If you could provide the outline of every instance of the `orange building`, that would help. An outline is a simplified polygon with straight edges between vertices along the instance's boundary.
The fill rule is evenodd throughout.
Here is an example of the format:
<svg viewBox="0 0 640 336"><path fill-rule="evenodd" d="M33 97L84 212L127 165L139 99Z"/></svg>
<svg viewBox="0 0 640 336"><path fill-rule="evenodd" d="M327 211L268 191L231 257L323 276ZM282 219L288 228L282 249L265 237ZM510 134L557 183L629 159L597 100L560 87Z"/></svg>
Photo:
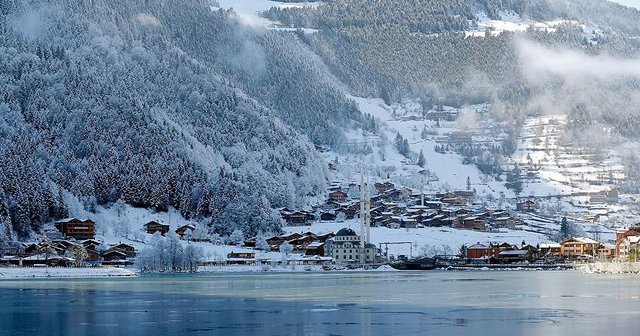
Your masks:
<svg viewBox="0 0 640 336"><path fill-rule="evenodd" d="M588 255L589 256L595 256L598 249L601 245L599 242L589 238L579 237L574 237L561 242L561 255L567 257L575 257Z"/></svg>

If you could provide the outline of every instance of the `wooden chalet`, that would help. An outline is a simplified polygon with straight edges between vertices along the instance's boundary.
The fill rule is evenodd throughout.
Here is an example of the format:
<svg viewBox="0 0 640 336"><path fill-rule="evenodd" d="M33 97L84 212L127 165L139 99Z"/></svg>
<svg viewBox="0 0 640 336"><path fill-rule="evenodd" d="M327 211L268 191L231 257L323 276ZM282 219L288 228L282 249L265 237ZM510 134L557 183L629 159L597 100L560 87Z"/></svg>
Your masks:
<svg viewBox="0 0 640 336"><path fill-rule="evenodd" d="M325 256L325 243L323 242L316 241L311 243L306 246L304 251L304 255L311 256Z"/></svg>
<svg viewBox="0 0 640 336"><path fill-rule="evenodd" d="M516 207L517 211L524 212L535 212L536 210L536 205L534 201L530 200L523 200L525 201L517 202Z"/></svg>
<svg viewBox="0 0 640 336"><path fill-rule="evenodd" d="M91 220L87 219L82 220L75 218L68 218L66 219L60 220L55 223L55 227L66 237L68 237L82 240L83 239L93 239L95 236L95 222Z"/></svg>
<svg viewBox="0 0 640 336"><path fill-rule="evenodd" d="M252 265L256 263L256 254L252 252L235 252L231 252L227 254L227 259L226 263L229 265Z"/></svg>
<svg viewBox="0 0 640 336"><path fill-rule="evenodd" d="M488 245L477 243L466 248L466 257L469 259L475 259L485 257L497 257L499 253L498 247L490 244Z"/></svg>
<svg viewBox="0 0 640 336"><path fill-rule="evenodd" d="M87 248L88 249L94 249L94 250L102 244L101 242L94 239L89 239L82 242L83 247Z"/></svg>
<svg viewBox="0 0 640 336"><path fill-rule="evenodd" d="M565 257L573 258L583 256L594 256L601 244L599 242L589 238L579 237L574 237L564 241L560 243L561 247L561 255Z"/></svg>
<svg viewBox="0 0 640 336"><path fill-rule="evenodd" d="M192 224L187 224L181 226L175 230L176 234L184 238L185 234L190 231L192 232L193 231L196 229L196 226Z"/></svg>
<svg viewBox="0 0 640 336"><path fill-rule="evenodd" d="M449 198L443 198L442 197L441 202L452 206L466 206L468 202L469 201L465 198L461 197L453 197Z"/></svg>
<svg viewBox="0 0 640 336"><path fill-rule="evenodd" d="M458 220L454 226L454 227L472 230L484 230L486 227L486 220L480 217L476 216L472 216L468 217L464 217L460 222L459 217Z"/></svg>
<svg viewBox="0 0 640 336"><path fill-rule="evenodd" d="M134 246L127 244L123 243L119 243L119 244L112 246L111 249L116 250L123 252L124 252L127 257L135 257L136 255L136 250Z"/></svg>
<svg viewBox="0 0 640 336"><path fill-rule="evenodd" d="M314 217L313 214L306 211L291 211L287 209L284 209L280 211L281 216L289 226L306 226L310 224Z"/></svg>
<svg viewBox="0 0 640 336"><path fill-rule="evenodd" d="M405 228L416 228L418 224L418 223L417 219L413 218L403 218L400 223L400 227Z"/></svg>
<svg viewBox="0 0 640 336"><path fill-rule="evenodd" d="M604 190L590 195L589 202L592 203L617 203L619 199L619 194L618 190L614 189L610 190Z"/></svg>
<svg viewBox="0 0 640 336"><path fill-rule="evenodd" d="M329 200L337 202L343 202L347 200L349 198L348 197L347 193L341 190L337 190L329 193Z"/></svg>
<svg viewBox="0 0 640 336"><path fill-rule="evenodd" d="M540 244L539 247L539 255L543 257L556 257L560 256L562 251L561 248L561 244L557 243L546 243L544 244Z"/></svg>
<svg viewBox="0 0 640 336"><path fill-rule="evenodd" d="M145 230L148 234L153 234L159 231L161 235L164 235L169 232L170 228L170 226L165 224L162 224L158 222L154 221L150 221L143 226Z"/></svg>
<svg viewBox="0 0 640 336"><path fill-rule="evenodd" d="M496 218L491 222L492 226L496 227L497 228L508 228L513 229L517 223L517 219L513 217L509 216L503 216L505 217L500 217Z"/></svg>
<svg viewBox="0 0 640 336"><path fill-rule="evenodd" d="M323 221L335 221L337 217L335 213L331 212L321 212L320 215L320 220Z"/></svg>
<svg viewBox="0 0 640 336"><path fill-rule="evenodd" d="M454 197L458 197L465 198L467 201L471 201L475 196L475 192L472 190L457 190L453 192Z"/></svg>
<svg viewBox="0 0 640 336"><path fill-rule="evenodd" d="M530 250L522 249L518 249L514 250L507 250L499 252L497 257L501 264L502 263L508 264L512 263L529 262L533 261L534 257L534 253Z"/></svg>
<svg viewBox="0 0 640 336"><path fill-rule="evenodd" d="M125 260L126 258L126 253L122 251L115 249L110 249L102 254L102 259L105 261L114 261Z"/></svg>
<svg viewBox="0 0 640 336"><path fill-rule="evenodd" d="M378 182L374 184L374 186L378 193L382 194L383 193L394 188L396 186L392 183L387 181L388 182L380 183Z"/></svg>

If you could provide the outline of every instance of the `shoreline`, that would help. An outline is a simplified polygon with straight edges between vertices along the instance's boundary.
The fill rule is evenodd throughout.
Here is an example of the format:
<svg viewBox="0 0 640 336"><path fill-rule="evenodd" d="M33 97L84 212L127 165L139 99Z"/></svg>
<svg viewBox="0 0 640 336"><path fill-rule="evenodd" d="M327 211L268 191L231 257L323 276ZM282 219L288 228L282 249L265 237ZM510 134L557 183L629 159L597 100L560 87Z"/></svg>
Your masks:
<svg viewBox="0 0 640 336"><path fill-rule="evenodd" d="M586 274L640 274L640 262L593 262L595 263L589 263L578 269Z"/></svg>
<svg viewBox="0 0 640 336"><path fill-rule="evenodd" d="M94 278L125 277L135 277L139 275L131 269L119 268L95 267L79 268L47 267L0 267L0 280L28 279L75 278L85 278L89 279Z"/></svg>

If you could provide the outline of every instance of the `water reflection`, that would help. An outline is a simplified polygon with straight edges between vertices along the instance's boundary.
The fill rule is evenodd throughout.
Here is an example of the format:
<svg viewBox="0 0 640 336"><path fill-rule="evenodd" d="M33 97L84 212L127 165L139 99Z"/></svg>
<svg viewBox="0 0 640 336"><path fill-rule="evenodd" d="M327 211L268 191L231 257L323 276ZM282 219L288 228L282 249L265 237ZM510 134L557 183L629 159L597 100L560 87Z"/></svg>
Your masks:
<svg viewBox="0 0 640 336"><path fill-rule="evenodd" d="M357 274L234 275L145 277L131 279L0 282L0 335L320 335L554 335L562 333L569 335L583 335L625 333L640 327L639 304L636 292L638 279L625 277L617 279L593 277L569 272L544 272L446 273L431 272L415 274L394 273L365 275Z"/></svg>

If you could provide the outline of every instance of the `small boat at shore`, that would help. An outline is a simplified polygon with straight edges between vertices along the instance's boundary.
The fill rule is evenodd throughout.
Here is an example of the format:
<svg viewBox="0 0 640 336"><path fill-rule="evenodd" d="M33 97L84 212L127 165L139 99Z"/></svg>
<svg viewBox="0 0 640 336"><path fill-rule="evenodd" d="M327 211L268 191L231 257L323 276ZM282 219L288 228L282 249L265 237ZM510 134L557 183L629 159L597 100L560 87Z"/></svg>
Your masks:
<svg viewBox="0 0 640 336"><path fill-rule="evenodd" d="M411 259L404 261L395 262L390 264L391 267L398 270L432 270L436 267L435 260L431 258L418 258L416 259Z"/></svg>

